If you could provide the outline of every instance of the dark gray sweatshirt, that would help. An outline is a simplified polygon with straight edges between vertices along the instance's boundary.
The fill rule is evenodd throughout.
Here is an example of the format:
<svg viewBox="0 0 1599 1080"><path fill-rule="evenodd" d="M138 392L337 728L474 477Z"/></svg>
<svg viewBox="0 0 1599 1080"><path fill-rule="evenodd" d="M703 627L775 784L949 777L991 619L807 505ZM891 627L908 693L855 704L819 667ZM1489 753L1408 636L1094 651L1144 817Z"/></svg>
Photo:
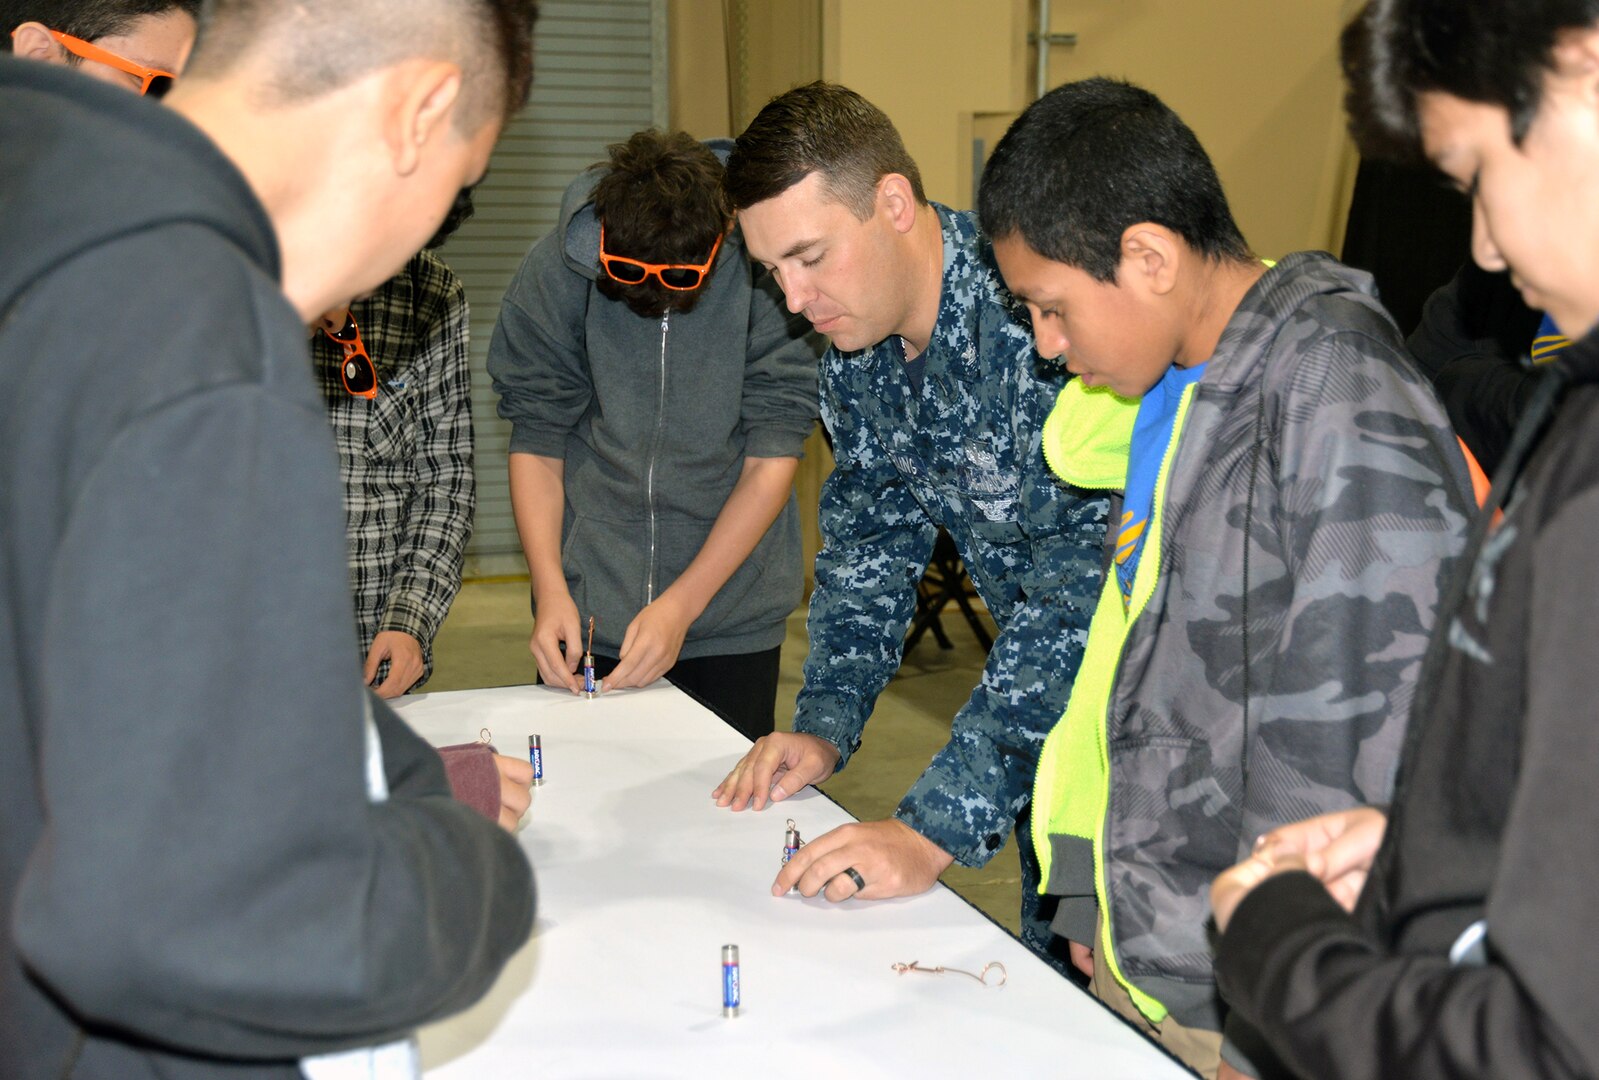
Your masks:
<svg viewBox="0 0 1599 1080"><path fill-rule="evenodd" d="M567 187L558 227L531 249L507 292L487 358L503 417L513 423L510 451L563 460L566 498L561 553L568 586L581 617L596 616L595 651L615 656L630 620L671 585L699 552L749 457L798 457L817 416L817 364L823 345L802 317L788 314L776 280L749 261L738 229L723 242L713 273L693 311L646 319L597 289L599 226L591 194L602 173L591 169ZM792 498L756 548L691 626L680 655L686 658L764 651L782 644L787 616L803 597L797 509ZM724 158L730 144L711 144Z"/></svg>
<svg viewBox="0 0 1599 1080"><path fill-rule="evenodd" d="M0 1076L7 1078L298 1078L297 1059L393 1040L480 997L530 930L534 903L529 866L513 838L452 798L436 755L360 685L338 471L324 407L311 379L303 326L279 290L276 234L241 174L179 115L75 73L0 56L0 493ZM386 802L370 797L368 739L374 727L389 791Z"/></svg>

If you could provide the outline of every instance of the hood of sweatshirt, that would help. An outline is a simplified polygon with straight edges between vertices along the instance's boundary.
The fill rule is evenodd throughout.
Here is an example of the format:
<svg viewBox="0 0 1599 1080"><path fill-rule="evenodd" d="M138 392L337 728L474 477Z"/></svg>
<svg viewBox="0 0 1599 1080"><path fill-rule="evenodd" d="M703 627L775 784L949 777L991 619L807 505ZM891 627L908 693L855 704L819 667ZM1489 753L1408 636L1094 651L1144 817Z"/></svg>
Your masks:
<svg viewBox="0 0 1599 1080"><path fill-rule="evenodd" d="M1318 334L1322 319L1311 312L1301 324L1295 313L1329 304L1347 304L1368 310L1381 323L1390 319L1378 298L1373 278L1367 273L1344 265L1322 251L1295 252L1272 265L1246 293L1218 341L1204 378L1209 385L1236 389L1253 383L1261 375L1261 368L1271 350L1277 347L1282 335ZM1360 325L1363 321L1347 310L1337 321L1341 325Z"/></svg>
<svg viewBox="0 0 1599 1080"><path fill-rule="evenodd" d="M206 135L180 115L156 102L53 65L0 55L0 147L0 245L0 313L32 282L52 267L110 239L181 221L197 222L227 237L274 279L281 275L276 231L244 177ZM26 213L27 207L47 202L58 210L53 216ZM99 168L109 147L120 164L114 173ZM195 169L195 160L211 163L209 168ZM182 185L172 181L181 167Z"/></svg>
<svg viewBox="0 0 1599 1080"><path fill-rule="evenodd" d="M599 258L600 223L594 207L593 195L595 187L608 170L608 166L601 164L589 168L569 184L563 195L558 227L562 240L562 253L565 263L573 270L591 280L597 279L600 273ZM704 141L706 145L725 166L734 144L730 139L721 138ZM736 227L723 245L723 251L742 248L741 234Z"/></svg>

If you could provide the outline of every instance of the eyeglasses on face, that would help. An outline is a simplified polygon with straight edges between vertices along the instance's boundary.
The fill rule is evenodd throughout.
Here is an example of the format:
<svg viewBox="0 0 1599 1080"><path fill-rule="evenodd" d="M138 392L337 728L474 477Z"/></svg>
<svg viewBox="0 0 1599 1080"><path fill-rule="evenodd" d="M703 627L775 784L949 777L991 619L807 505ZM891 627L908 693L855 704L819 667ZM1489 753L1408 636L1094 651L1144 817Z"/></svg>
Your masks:
<svg viewBox="0 0 1599 1080"><path fill-rule="evenodd" d="M654 264L608 253L606 249L605 230L602 223L601 229L599 259L608 276L622 284L633 285L641 284L652 275L666 288L677 291L691 291L698 288L708 274L717 254L723 237L718 235L707 259L701 264Z"/></svg>
<svg viewBox="0 0 1599 1080"><path fill-rule="evenodd" d="M176 80L176 75L170 72L146 67L85 40L51 29L50 34L64 49L80 58L103 64L125 73L139 80L139 94L158 98L164 96Z"/></svg>
<svg viewBox="0 0 1599 1080"><path fill-rule="evenodd" d="M373 400L377 394L377 376L375 367L365 347L353 314L347 313L343 327L337 331L321 330L328 338L341 346L344 353L340 368L341 376L346 390L350 395Z"/></svg>

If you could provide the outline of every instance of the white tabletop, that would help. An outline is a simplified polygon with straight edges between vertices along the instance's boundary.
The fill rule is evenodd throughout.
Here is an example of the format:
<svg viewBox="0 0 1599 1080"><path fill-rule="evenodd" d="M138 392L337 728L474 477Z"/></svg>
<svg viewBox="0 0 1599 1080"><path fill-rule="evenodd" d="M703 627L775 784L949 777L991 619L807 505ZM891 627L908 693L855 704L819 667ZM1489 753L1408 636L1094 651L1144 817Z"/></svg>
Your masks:
<svg viewBox="0 0 1599 1080"><path fill-rule="evenodd" d="M519 834L538 876L539 900L533 939L509 964L491 993L472 1010L421 1032L424 1069L430 1080L486 1080L512 1076L619 1078L704 1077L735 1068L764 1080L786 1077L980 1077L1015 1070L1016 1076L1182 1077L1185 1071L947 888L902 900L838 903L768 893L781 861L785 818L793 817L806 838L853 819L812 788L762 813L719 810L708 794L750 743L679 691L662 682L646 690L611 693L590 702L543 686L413 696L399 704L404 719L436 745L474 740L487 727L502 753L525 754L528 734L541 735L546 779ZM891 964L911 961L976 971L996 959L1008 968L1008 985L989 989L958 975L896 974ZM739 1018L721 1016L721 946L740 946L743 1004Z"/></svg>

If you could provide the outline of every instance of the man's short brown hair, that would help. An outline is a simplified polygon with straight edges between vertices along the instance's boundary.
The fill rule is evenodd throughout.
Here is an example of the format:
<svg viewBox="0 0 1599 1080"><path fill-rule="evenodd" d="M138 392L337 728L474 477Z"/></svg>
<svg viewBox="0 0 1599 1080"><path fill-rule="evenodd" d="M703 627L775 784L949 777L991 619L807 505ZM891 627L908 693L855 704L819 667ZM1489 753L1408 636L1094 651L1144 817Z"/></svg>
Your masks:
<svg viewBox="0 0 1599 1080"><path fill-rule="evenodd" d="M457 128L475 131L490 119L503 121L525 105L533 82L532 33L538 10L536 0L294 0L204 0L196 45L184 75L199 79L225 74L234 63L258 50L270 57L268 83L260 88L260 99L270 104L294 104L332 92L380 68L414 56L437 57L460 65L463 75L461 105L457 113Z"/></svg>
<svg viewBox="0 0 1599 1080"><path fill-rule="evenodd" d="M663 133L650 128L608 148L609 160L594 167L607 170L597 183L593 195L595 213L604 227L607 252L650 263L702 263L732 220L732 207L725 190L723 165L710 148L683 132ZM692 309L702 291L668 290L652 276L636 286L616 282L601 268L597 285L604 296L626 302L633 311L648 318Z"/></svg>
<svg viewBox="0 0 1599 1080"><path fill-rule="evenodd" d="M919 171L889 117L854 91L840 85L817 81L791 90L772 99L737 139L727 166L727 186L735 208L744 209L778 195L814 172L821 174L827 193L864 221L873 213L878 182L893 172L906 177L919 204L926 202Z"/></svg>

